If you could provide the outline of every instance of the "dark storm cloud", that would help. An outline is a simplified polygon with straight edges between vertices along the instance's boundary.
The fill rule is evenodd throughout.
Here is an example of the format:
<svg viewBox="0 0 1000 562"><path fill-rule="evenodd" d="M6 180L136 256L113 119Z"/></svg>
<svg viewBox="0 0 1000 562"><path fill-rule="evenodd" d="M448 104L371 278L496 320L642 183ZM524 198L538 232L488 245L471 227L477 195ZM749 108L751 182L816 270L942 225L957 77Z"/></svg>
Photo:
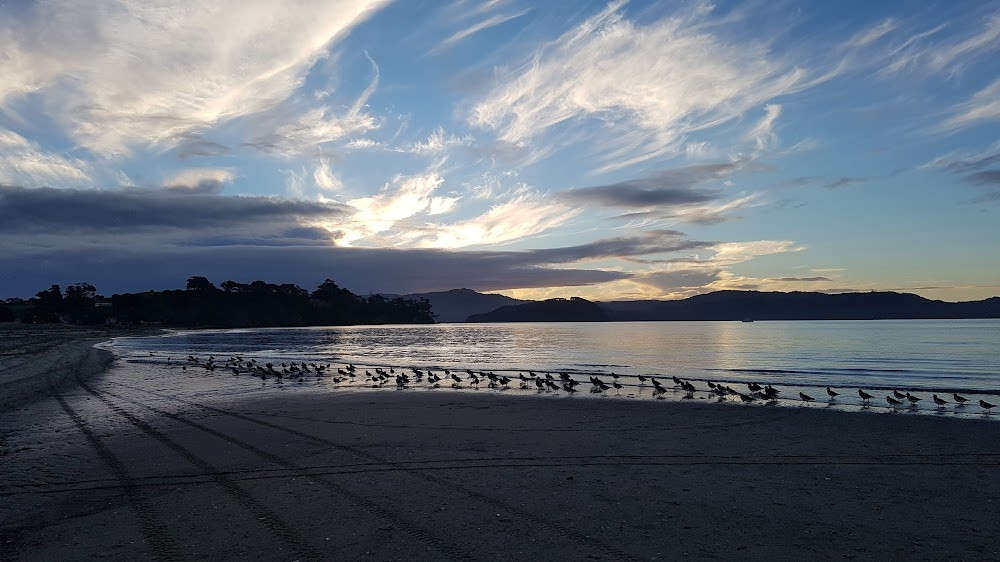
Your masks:
<svg viewBox="0 0 1000 562"><path fill-rule="evenodd" d="M531 258L541 263L568 263L590 259L597 259L631 257L690 250L715 246L713 242L698 241L686 239L684 233L674 230L655 230L631 237L620 237L598 240L590 243L568 247L536 250L530 251Z"/></svg>
<svg viewBox="0 0 1000 562"><path fill-rule="evenodd" d="M580 286L632 278L632 273L569 267L572 263L600 259L630 259L715 246L713 242L691 240L677 230L657 230L560 248L508 251L456 251L429 249L386 249L334 246L337 232L310 225L311 221L322 219L335 230L337 219L347 216L344 206L256 197L231 197L170 193L160 190L89 191L0 187L0 297L31 295L52 284L91 283L104 293L182 288L188 276L203 275L218 283L226 280L288 282L312 289L328 277L357 293L408 293L466 287L481 291L559 286Z"/></svg>
<svg viewBox="0 0 1000 562"><path fill-rule="evenodd" d="M202 179L191 185L179 184L174 184L164 187L165 191L177 193L184 193L194 195L206 195L210 194L215 195L220 194L224 188L225 184L222 180L206 178Z"/></svg>
<svg viewBox="0 0 1000 562"><path fill-rule="evenodd" d="M113 233L147 231L246 228L259 231L270 231L274 226L287 227L298 226L299 219L334 219L349 215L349 207L325 203L283 200L264 197L225 197L208 194L193 195L156 190L129 189L118 191L82 190L43 188L33 189L10 186L0 186L0 236L16 236L37 232L53 235L84 232L97 233Z"/></svg>
<svg viewBox="0 0 1000 562"><path fill-rule="evenodd" d="M3 293L0 297L29 296L53 283L66 284L85 281L94 284L101 293L182 288L188 276L202 275L217 283L230 279L245 282L258 279L278 283L294 283L311 290L328 277L357 293L402 293L431 291L465 287L481 291L520 288L591 285L630 277L629 273L581 269L551 269L534 265L521 252L459 252L439 250L405 250L323 247L289 247L233 246L225 247L158 248L151 250L104 248L85 252L64 250L50 251L35 256L0 254L0 279Z"/></svg>
<svg viewBox="0 0 1000 562"><path fill-rule="evenodd" d="M721 199L723 194L721 189L698 189L697 186L711 180L721 178L750 167L750 162L743 159L731 162L697 165L664 170L643 178L628 180L612 184L591 187L570 189L560 193L558 197L570 202L580 204L594 204L614 207L637 208L683 206L707 203Z"/></svg>

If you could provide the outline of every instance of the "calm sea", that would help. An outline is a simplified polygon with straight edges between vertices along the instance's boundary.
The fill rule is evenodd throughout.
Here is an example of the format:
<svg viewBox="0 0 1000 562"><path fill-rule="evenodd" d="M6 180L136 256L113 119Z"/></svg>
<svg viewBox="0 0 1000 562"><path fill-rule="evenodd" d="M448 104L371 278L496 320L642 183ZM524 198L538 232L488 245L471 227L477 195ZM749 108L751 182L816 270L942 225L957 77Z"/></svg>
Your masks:
<svg viewBox="0 0 1000 562"><path fill-rule="evenodd" d="M519 373L567 372L585 384L578 388L589 389L588 377L595 374L611 382L610 373L619 374L623 389L606 393L625 398L653 398L648 386L640 384L636 375L672 376L695 381L698 388L707 390L706 381L724 382L744 392L746 382L769 383L782 390L782 404L799 404L798 392L806 392L824 406L841 407L861 406L856 389L863 388L877 396L871 404L888 408L883 396L891 389L907 390L924 399L914 407L901 410L921 412L936 410L931 392L951 400L955 391L974 399L964 411L949 403L950 413L980 413L976 402L980 397L996 403L1000 389L1000 320L905 320L893 321L709 322L444 324L408 326L370 326L181 331L154 337L118 338L110 346L131 365L176 366L189 354L204 359L213 355L219 363L234 355L272 363L308 362L367 368L384 367L488 371L515 376ZM831 405L827 400L827 385L843 393ZM362 376L347 386L369 388ZM714 399L708 392L695 394L695 398ZM684 398L679 391L666 398ZM315 381L327 389L329 381Z"/></svg>

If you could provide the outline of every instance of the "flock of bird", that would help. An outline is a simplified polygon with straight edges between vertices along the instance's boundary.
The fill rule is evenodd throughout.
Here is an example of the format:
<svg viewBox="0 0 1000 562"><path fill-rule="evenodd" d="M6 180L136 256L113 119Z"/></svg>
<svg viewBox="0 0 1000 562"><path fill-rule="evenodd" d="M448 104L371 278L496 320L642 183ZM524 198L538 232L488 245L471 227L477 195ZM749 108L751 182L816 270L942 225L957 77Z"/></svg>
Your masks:
<svg viewBox="0 0 1000 562"><path fill-rule="evenodd" d="M374 387L382 387L393 381L399 389L416 384L425 384L432 388L439 388L442 383L461 389L465 384L478 389L484 382L489 389L508 389L516 380L521 390L533 388L540 392L560 391L574 394L581 383L566 372L548 373L521 372L516 379L488 371L477 372L467 368L464 372L441 369L441 375L429 369L412 368L398 372L392 366L387 370L381 367L363 371L364 381ZM190 354L182 370L187 370L188 365L197 366L211 372L221 369L231 372L233 376L248 374L265 381L270 378L281 384L286 379L302 382L308 374L322 379L330 371L333 383L355 382L361 375L353 364L333 370L332 365L301 362L281 363L277 366L270 362L262 364L254 359L245 360L239 356L232 356L219 366L213 356L203 361ZM759 401L776 402L782 392L769 384L762 386L753 382L746 383L749 392L740 392L725 384L707 381L707 391L723 400L730 395L745 403ZM662 399L667 392L681 390L690 398L697 392L706 390L697 388L692 382L671 375L672 388L663 385L667 377L637 375L640 390L650 383L654 398ZM625 386L619 382L620 375L611 372L611 384L596 376L589 376L590 393L605 393L613 388L617 394ZM923 398L894 390L884 398L893 410L907 403L913 408ZM931 398L939 410L952 403L934 393ZM971 400L955 392L952 396L956 407L963 407ZM841 393L829 387L825 388L830 403L835 402ZM867 406L874 396L859 388L858 395ZM996 405L981 399L977 403L988 414ZM807 403L817 401L811 396L799 391L799 399Z"/></svg>

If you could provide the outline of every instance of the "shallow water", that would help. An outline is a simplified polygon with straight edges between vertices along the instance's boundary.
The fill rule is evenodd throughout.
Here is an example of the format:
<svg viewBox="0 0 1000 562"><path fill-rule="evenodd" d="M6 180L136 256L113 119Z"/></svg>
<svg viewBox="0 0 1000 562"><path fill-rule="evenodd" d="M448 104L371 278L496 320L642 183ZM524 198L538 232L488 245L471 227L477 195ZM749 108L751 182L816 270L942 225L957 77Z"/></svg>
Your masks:
<svg viewBox="0 0 1000 562"><path fill-rule="evenodd" d="M674 388L670 378L663 381L669 389L662 399L718 400L741 404L739 396L720 398L708 393L707 381L723 382L747 394L746 382L770 383L782 391L776 405L970 417L981 415L978 399L997 403L1000 386L1000 320L895 321L553 323L461 324L181 331L153 337L116 338L108 347L124 359L114 371L120 381L128 379L184 393L244 393L304 391L397 390L393 382L379 387L364 377L364 370L394 367L399 373L414 368L457 371L463 379L460 389L452 389L449 380L434 389L425 381L409 384L408 391L509 392L530 395L538 393L533 384L521 390L518 374L566 372L582 383L572 398L654 399L650 384L639 383L638 374L693 380L699 391L690 395ZM260 380L245 373L237 377L220 365L235 355L262 363L331 363L326 375ZM478 388L470 387L466 370L495 372L515 379L508 389L487 389L485 380ZM610 384L610 373L618 374L622 389L592 394L588 378L594 374ZM922 400L893 409L884 401L891 388L913 393ZM220 368L211 372L184 359L190 354L202 361L213 355ZM356 376L336 384L336 368L357 364ZM864 406L856 390L863 388L875 396L870 407ZM955 406L952 396L958 391L972 400L964 407ZM938 409L930 398L934 392L950 402ZM834 400L827 400L827 385L842 393ZM802 391L818 400L806 405L798 398ZM570 395L547 391L540 394Z"/></svg>

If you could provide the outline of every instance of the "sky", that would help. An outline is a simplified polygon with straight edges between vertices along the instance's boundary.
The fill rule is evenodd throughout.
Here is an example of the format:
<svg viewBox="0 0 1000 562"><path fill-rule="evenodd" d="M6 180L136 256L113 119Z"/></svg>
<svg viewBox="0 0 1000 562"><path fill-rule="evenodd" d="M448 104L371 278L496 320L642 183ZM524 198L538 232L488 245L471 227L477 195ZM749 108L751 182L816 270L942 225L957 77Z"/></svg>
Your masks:
<svg viewBox="0 0 1000 562"><path fill-rule="evenodd" d="M183 288L188 277L295 284L311 290L328 278L359 294L426 292L463 287L531 299L578 296L599 300L680 298L717 290L906 291L952 302L1000 296L1000 1L714 2L455 0L221 0L202 2L132 0L0 2L0 297L29 297L53 284L91 283L102 293Z"/></svg>

